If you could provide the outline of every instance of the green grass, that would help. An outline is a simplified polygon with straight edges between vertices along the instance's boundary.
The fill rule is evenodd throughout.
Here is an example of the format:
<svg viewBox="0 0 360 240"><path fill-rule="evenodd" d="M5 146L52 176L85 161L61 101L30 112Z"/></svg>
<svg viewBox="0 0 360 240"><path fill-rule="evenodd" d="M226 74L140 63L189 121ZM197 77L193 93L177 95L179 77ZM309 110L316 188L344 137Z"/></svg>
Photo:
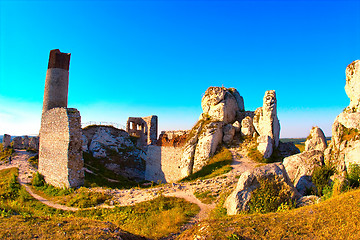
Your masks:
<svg viewBox="0 0 360 240"><path fill-rule="evenodd" d="M0 161L5 161L7 162L9 157L13 155L15 152L15 151L12 147L6 148L4 149L2 144L0 144Z"/></svg>
<svg viewBox="0 0 360 240"><path fill-rule="evenodd" d="M209 204L213 203L217 198L218 196L218 194L213 192L209 190L205 190L207 191L196 191L194 192L194 196L199 199L202 203Z"/></svg>
<svg viewBox="0 0 360 240"><path fill-rule="evenodd" d="M192 174L185 178L179 181L182 182L193 181L199 179L207 179L215 177L226 173L230 171L231 171L232 167L230 166L232 161L232 155L230 151L224 147L222 150L217 153L212 157L210 159L208 165L204 166L202 169L197 172Z"/></svg>
<svg viewBox="0 0 360 240"><path fill-rule="evenodd" d="M151 201L140 203L133 206L121 207L116 207L112 209L97 209L77 211L75 212L59 210L51 208L32 198L26 191L17 181L17 168L12 168L0 171L0 223L1 227L0 234L0 239L32 239L36 236L40 239L83 239L87 237L90 239L117 239L116 236L129 236L134 238L122 238L125 239L140 239L132 234L144 236L148 238L158 239L179 231L181 226L193 216L198 213L199 209L197 205L189 203L182 199L174 198L160 197ZM124 235L123 229L131 233L131 234Z"/></svg>
<svg viewBox="0 0 360 240"><path fill-rule="evenodd" d="M38 167L39 157L38 153L37 155L33 156L28 159L28 161L33 167L37 169Z"/></svg>
<svg viewBox="0 0 360 240"><path fill-rule="evenodd" d="M179 239L195 239L195 236L200 236L204 239L215 239L219 240L226 239L360 239L360 190L357 189L352 191L341 194L318 204L290 210L288 211L263 214L243 214L235 216L230 216L206 220L194 226L193 228L186 231L179 236Z"/></svg>

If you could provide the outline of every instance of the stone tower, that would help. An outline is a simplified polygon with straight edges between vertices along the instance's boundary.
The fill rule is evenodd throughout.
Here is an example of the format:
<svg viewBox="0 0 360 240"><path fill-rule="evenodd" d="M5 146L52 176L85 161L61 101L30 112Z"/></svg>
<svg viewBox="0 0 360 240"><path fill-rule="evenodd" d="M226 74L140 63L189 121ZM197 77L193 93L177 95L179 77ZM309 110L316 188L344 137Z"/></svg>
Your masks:
<svg viewBox="0 0 360 240"><path fill-rule="evenodd" d="M44 112L56 107L67 107L68 91L69 75L70 53L61 53L59 49L55 49L50 51L50 55L49 59L48 68L46 76L44 96L43 103L43 112Z"/></svg>
<svg viewBox="0 0 360 240"><path fill-rule="evenodd" d="M158 118L155 114L147 117L129 117L127 123L126 127L126 131L131 135L139 138L139 143L140 146L147 145L156 144L157 140L158 130Z"/></svg>
<svg viewBox="0 0 360 240"><path fill-rule="evenodd" d="M43 110L41 122L39 154L39 171L45 178L46 182L57 187L75 187L83 185L84 181L84 177L82 151L82 140L81 117L79 111L73 108L67 108L70 54L66 53L62 53L57 49L50 51L49 63L46 77L43 106Z"/></svg>

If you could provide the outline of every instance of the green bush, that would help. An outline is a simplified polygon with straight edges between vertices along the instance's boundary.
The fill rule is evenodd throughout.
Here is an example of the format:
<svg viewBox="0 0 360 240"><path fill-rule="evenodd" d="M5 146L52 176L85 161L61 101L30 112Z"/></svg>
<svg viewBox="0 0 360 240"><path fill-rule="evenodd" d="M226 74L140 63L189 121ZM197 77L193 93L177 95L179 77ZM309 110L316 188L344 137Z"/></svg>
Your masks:
<svg viewBox="0 0 360 240"><path fill-rule="evenodd" d="M280 179L276 177L270 178L260 178L259 180L260 186L252 192L252 196L249 202L249 213L263 213L274 212L278 210L294 208L295 204L291 197L292 194L289 186L283 183Z"/></svg>
<svg viewBox="0 0 360 240"><path fill-rule="evenodd" d="M312 181L316 187L318 196L322 196L324 188L330 186L329 183L330 178L335 172L335 171L334 167L327 165L323 165L323 166L315 168L313 173L312 176Z"/></svg>
<svg viewBox="0 0 360 240"><path fill-rule="evenodd" d="M0 161L6 161L10 158L9 157L13 155L14 152L15 154L15 150L11 147L7 148L3 148L2 143L0 146Z"/></svg>
<svg viewBox="0 0 360 240"><path fill-rule="evenodd" d="M40 156L36 155L31 157L28 159L28 161L33 167L37 168L38 167L38 163L39 157Z"/></svg>
<svg viewBox="0 0 360 240"><path fill-rule="evenodd" d="M359 187L360 179L360 165L356 164L350 164L349 169L348 169L346 178L348 179L350 187L355 188L355 187Z"/></svg>
<svg viewBox="0 0 360 240"><path fill-rule="evenodd" d="M41 187L45 185L45 183L44 176L42 175L38 172L36 172L33 176L31 183L32 186L37 187Z"/></svg>
<svg viewBox="0 0 360 240"><path fill-rule="evenodd" d="M80 188L77 193L73 196L69 196L70 199L67 201L66 205L69 206L73 207L84 208L93 207L99 204L104 203L108 198L109 200L110 196L100 192L90 192L85 188Z"/></svg>

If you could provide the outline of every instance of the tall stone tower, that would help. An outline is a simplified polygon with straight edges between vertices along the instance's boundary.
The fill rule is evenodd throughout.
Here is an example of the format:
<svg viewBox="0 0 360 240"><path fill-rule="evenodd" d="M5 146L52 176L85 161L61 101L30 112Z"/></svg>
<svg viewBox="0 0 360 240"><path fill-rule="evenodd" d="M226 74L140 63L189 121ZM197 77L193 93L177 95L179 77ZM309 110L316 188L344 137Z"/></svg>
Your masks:
<svg viewBox="0 0 360 240"><path fill-rule="evenodd" d="M77 109L71 108L67 108L70 54L66 53L62 53L57 49L50 51L49 63L46 77L40 135L39 158L39 171L45 178L46 182L57 187L75 187L83 185L84 181L84 177L82 151L82 138L81 119L80 113Z"/></svg>

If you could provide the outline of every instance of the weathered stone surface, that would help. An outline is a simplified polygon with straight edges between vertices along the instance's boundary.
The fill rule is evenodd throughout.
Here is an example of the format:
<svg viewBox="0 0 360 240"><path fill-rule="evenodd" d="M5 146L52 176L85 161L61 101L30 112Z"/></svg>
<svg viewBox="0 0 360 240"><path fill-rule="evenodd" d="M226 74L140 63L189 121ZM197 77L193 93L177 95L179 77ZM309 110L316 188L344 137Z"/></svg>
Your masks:
<svg viewBox="0 0 360 240"><path fill-rule="evenodd" d="M29 147L32 149L39 150L39 137L31 137L29 143Z"/></svg>
<svg viewBox="0 0 360 240"><path fill-rule="evenodd" d="M223 87L209 87L206 91L202 99L201 105L203 110L203 113L209 115L213 121L221 121L227 124L232 123L236 120L236 115L239 110L239 106L237 101L233 94L227 89Z"/></svg>
<svg viewBox="0 0 360 240"><path fill-rule="evenodd" d="M177 131L162 131L157 141L157 146L180 147L182 147L186 142L189 131L187 130L179 130Z"/></svg>
<svg viewBox="0 0 360 240"><path fill-rule="evenodd" d="M82 134L81 127L81 118L78 110L70 108L53 108L43 113L41 121L39 159L39 171L45 178L46 182L57 187L75 187L83 185L84 181L84 177L82 151L82 143L81 138Z"/></svg>
<svg viewBox="0 0 360 240"><path fill-rule="evenodd" d="M234 127L236 133L237 133L241 131L241 123L238 122L240 121L235 121L232 126Z"/></svg>
<svg viewBox="0 0 360 240"><path fill-rule="evenodd" d="M29 146L30 138L28 136L24 136L23 139L23 146L25 149L29 148Z"/></svg>
<svg viewBox="0 0 360 240"><path fill-rule="evenodd" d="M249 207L249 202L252 196L253 191L260 186L259 179L263 179L265 178L270 179L275 177L280 180L283 184L287 185L292 192L292 197L296 198L300 197L297 192L290 180L285 170L283 165L280 163L269 164L256 168L251 171L247 171L243 173L240 177L236 188L230 195L226 200L224 206L227 210L227 215L233 215L238 214L242 211L247 211Z"/></svg>
<svg viewBox="0 0 360 240"><path fill-rule="evenodd" d="M296 203L296 207L302 207L310 205L313 205L319 203L321 199L319 199L321 198L315 195L310 195L308 196L304 196L298 199Z"/></svg>
<svg viewBox="0 0 360 240"><path fill-rule="evenodd" d="M265 91L265 95L263 101L263 107L256 109L254 118L253 119L253 124L257 132L262 138L259 140L261 144L258 148L259 152L269 153L269 151L265 151L265 149L272 148L277 148L279 145L280 125L279 121L277 117L277 105L276 94L274 90ZM267 141L267 137L264 136L267 136L271 138L271 141ZM270 146L263 146L267 142ZM264 156L265 159L271 156L271 155Z"/></svg>
<svg viewBox="0 0 360 240"><path fill-rule="evenodd" d="M263 136L259 136L257 139L258 146L257 149L264 157L265 158L270 158L273 152L273 142L270 136L266 135L261 135Z"/></svg>
<svg viewBox="0 0 360 240"><path fill-rule="evenodd" d="M346 93L350 99L350 104L347 108L348 111L353 112L360 112L360 60L356 60L347 66L346 71L346 82L345 89Z"/></svg>
<svg viewBox="0 0 360 240"><path fill-rule="evenodd" d="M83 134L82 137L82 148L83 152L89 152L88 146L89 144L87 137Z"/></svg>
<svg viewBox="0 0 360 240"><path fill-rule="evenodd" d="M227 144L230 144L233 140L235 133L235 128L230 124L228 124L224 126L223 131L223 142Z"/></svg>
<svg viewBox="0 0 360 240"><path fill-rule="evenodd" d="M3 140L3 147L6 148L10 147L11 145L11 135L5 134L4 133Z"/></svg>
<svg viewBox="0 0 360 240"><path fill-rule="evenodd" d="M310 132L310 134L307 139L305 143L305 151L318 150L323 152L327 147L327 144L325 136L322 130L318 127L313 127Z"/></svg>
<svg viewBox="0 0 360 240"><path fill-rule="evenodd" d="M243 98L237 90L238 89L232 88L227 89L230 91L235 98L237 102L239 110L240 111L244 111L245 109L244 104L244 100Z"/></svg>
<svg viewBox="0 0 360 240"><path fill-rule="evenodd" d="M250 117L248 116L244 118L241 122L241 134L244 136L253 136L255 130L253 124L253 119Z"/></svg>
<svg viewBox="0 0 360 240"><path fill-rule="evenodd" d="M323 152L318 150L310 150L312 151L307 151L288 157L283 160L283 164L290 179L295 187L296 187L300 194L304 195L307 189L311 189L316 187L311 181L311 177L313 173L315 168L323 165L324 161Z"/></svg>
<svg viewBox="0 0 360 240"><path fill-rule="evenodd" d="M199 171L203 166L207 165L209 159L215 152L217 148L218 144L222 142L223 134L223 123L221 122L211 122L207 124L205 124L202 128L202 133L199 135L197 144L196 146L194 158L193 173Z"/></svg>
<svg viewBox="0 0 360 240"><path fill-rule="evenodd" d="M18 136L20 137L15 137L13 140L13 148L16 149L23 149L24 147L22 137Z"/></svg>
<svg viewBox="0 0 360 240"><path fill-rule="evenodd" d="M138 146L141 147L152 144L156 144L158 133L158 118L155 114L147 117L129 117L127 121L126 130L131 136L134 136L139 138L138 142Z"/></svg>
<svg viewBox="0 0 360 240"><path fill-rule="evenodd" d="M357 141L350 141L347 145L347 147L343 150L344 154L344 161L347 171L352 163L353 164L360 165L360 140L355 140Z"/></svg>

